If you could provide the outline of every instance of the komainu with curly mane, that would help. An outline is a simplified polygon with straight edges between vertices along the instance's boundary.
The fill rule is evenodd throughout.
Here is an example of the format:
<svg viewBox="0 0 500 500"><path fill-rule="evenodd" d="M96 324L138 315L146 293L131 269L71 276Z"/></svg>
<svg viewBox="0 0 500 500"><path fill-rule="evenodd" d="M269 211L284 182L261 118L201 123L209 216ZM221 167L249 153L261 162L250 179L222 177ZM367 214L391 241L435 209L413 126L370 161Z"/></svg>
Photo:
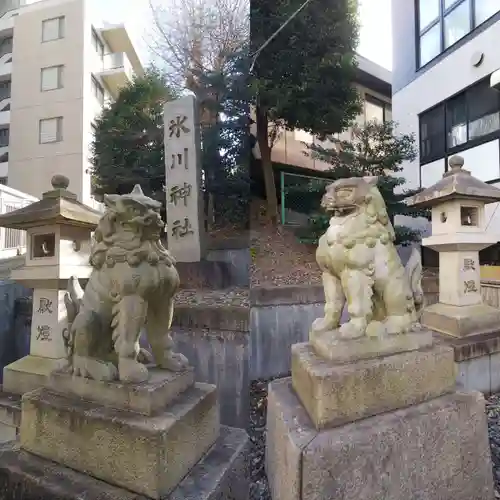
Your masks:
<svg viewBox="0 0 500 500"><path fill-rule="evenodd" d="M405 270L394 245L395 234L382 197L376 185L377 177L358 178L340 179L328 186L322 200L322 206L331 216L329 227L319 241L316 258L322 272L326 303L323 317L313 323L311 334L312 341L315 335L329 331L340 338L358 338L364 336L378 337L409 332L418 319L418 313L423 303L423 294L421 286L421 265L420 254L414 249ZM340 325L341 315L346 302L350 318L347 323Z"/></svg>
<svg viewBox="0 0 500 500"><path fill-rule="evenodd" d="M100 221L94 235L95 240L90 259L93 269L84 293L75 277L70 280L66 302L69 323L66 341L68 352L68 368L73 374L98 380L111 380L118 379L125 382L142 382L148 380L148 371L144 363L152 361L148 353L140 349L138 340L144 325L156 364L166 370L179 371L187 367L187 358L172 351L173 343L169 333L174 309L174 296L179 287L179 278L173 258L160 242L160 235L164 226L159 213L161 204L144 195L138 184L130 195L105 195L106 212Z"/></svg>

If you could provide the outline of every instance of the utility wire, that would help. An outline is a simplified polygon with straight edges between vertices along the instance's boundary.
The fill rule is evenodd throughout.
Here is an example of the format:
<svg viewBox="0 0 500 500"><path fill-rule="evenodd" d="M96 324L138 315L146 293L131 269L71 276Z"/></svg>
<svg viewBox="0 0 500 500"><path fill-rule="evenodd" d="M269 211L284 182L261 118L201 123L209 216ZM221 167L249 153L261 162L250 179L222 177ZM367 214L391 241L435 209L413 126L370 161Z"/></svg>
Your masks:
<svg viewBox="0 0 500 500"><path fill-rule="evenodd" d="M253 55L252 62L250 67L249 72L252 73L257 59L260 54L270 43L274 39L291 21L294 18L312 1L310 0L306 0L296 11L292 13L288 19L263 43L261 47L252 54Z"/></svg>

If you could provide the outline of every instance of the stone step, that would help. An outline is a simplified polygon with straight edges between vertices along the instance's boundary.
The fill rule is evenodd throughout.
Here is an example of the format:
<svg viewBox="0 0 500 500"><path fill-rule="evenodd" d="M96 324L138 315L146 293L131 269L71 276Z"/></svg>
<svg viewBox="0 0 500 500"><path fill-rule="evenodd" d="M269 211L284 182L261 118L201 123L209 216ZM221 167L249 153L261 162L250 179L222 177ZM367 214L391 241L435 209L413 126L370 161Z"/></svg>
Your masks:
<svg viewBox="0 0 500 500"><path fill-rule="evenodd" d="M149 368L149 378L147 382L136 384L125 384L118 381L114 382L103 382L81 377L74 377L67 373L57 371L52 373L49 379L49 388L57 393L79 397L85 400L120 410L128 410L148 416L161 412L185 391L194 384L194 372L193 367L185 371L176 373L156 368Z"/></svg>
<svg viewBox="0 0 500 500"><path fill-rule="evenodd" d="M219 415L215 385L196 384L181 395L164 413L151 417L146 417L136 413L112 409L74 397L63 396L48 389L39 389L23 396L20 436L21 447L26 451L118 486L155 499L168 495L215 442L219 435Z"/></svg>

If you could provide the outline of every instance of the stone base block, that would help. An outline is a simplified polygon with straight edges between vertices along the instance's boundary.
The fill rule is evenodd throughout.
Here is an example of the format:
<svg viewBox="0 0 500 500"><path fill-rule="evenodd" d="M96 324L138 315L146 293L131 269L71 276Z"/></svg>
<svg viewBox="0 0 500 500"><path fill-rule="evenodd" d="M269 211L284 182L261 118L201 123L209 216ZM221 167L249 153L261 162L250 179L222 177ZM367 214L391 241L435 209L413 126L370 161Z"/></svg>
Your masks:
<svg viewBox="0 0 500 500"><path fill-rule="evenodd" d="M498 330L500 322L500 309L494 308L485 304L481 304L469 306L454 306L440 303L436 303L423 309L421 320L422 325L430 329L456 337L463 337L468 335L486 333Z"/></svg>
<svg viewBox="0 0 500 500"><path fill-rule="evenodd" d="M446 346L437 345L429 348L366 360L360 360L346 364L335 364L318 356L310 343L292 345L292 375L293 387L317 429L336 426L381 413L413 405L434 397L453 391L455 386L455 369L452 349Z"/></svg>
<svg viewBox="0 0 500 500"><path fill-rule="evenodd" d="M269 385L267 423L266 468L273 500L403 500L493 500L494 492L484 399L480 393L453 393L404 409L379 415L332 429L317 431L311 423L306 412L293 391L290 379L282 379Z"/></svg>
<svg viewBox="0 0 500 500"><path fill-rule="evenodd" d="M21 396L19 395L9 393L0 391L0 423L6 425L10 426L19 427L21 418Z"/></svg>
<svg viewBox="0 0 500 500"><path fill-rule="evenodd" d="M66 363L66 359L57 359L41 357L40 356L28 355L3 368L3 390L9 392L16 394L23 394L47 385L51 373L55 370L61 369Z"/></svg>
<svg viewBox="0 0 500 500"><path fill-rule="evenodd" d="M0 449L0 500L80 500L84 498L88 500L146 500L145 496L128 491L23 451L15 443ZM220 435L216 442L181 482L164 500L249 500L249 480L246 459L248 448L248 438L244 430L225 427L221 427Z"/></svg>
<svg viewBox="0 0 500 500"><path fill-rule="evenodd" d="M81 377L74 377L70 374L58 371L52 373L49 379L49 388L55 392L78 397L113 408L126 410L150 416L164 409L177 397L194 384L194 370L191 368L185 371L176 373L156 368L149 368L149 381L138 384L125 384L118 382L103 382Z"/></svg>
<svg viewBox="0 0 500 500"><path fill-rule="evenodd" d="M21 411L20 408L21 396L0 391L0 444L12 441L16 439L19 431Z"/></svg>
<svg viewBox="0 0 500 500"><path fill-rule="evenodd" d="M178 398L162 413L149 417L106 407L77 398L64 396L47 389L40 389L23 395L20 435L21 447L27 451L120 487L157 499L169 494L215 442L219 433L219 415L215 386L204 384L195 384Z"/></svg>
<svg viewBox="0 0 500 500"><path fill-rule="evenodd" d="M431 331L427 330L413 331L403 335L389 335L382 338L365 336L358 339L349 339L347 340L335 338L335 332L328 332L312 335L310 341L317 353L322 357L336 363L342 363L394 354L432 346L433 342L433 335Z"/></svg>
<svg viewBox="0 0 500 500"><path fill-rule="evenodd" d="M0 423L0 444L10 442L16 440L18 433L18 428L14 426L7 425L2 423Z"/></svg>

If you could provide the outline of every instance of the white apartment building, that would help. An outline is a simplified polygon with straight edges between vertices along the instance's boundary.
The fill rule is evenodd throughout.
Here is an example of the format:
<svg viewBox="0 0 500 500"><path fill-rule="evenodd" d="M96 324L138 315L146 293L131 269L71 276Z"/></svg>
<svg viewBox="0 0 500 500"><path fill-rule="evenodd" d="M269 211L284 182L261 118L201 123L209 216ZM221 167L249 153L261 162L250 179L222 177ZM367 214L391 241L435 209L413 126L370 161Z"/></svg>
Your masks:
<svg viewBox="0 0 500 500"><path fill-rule="evenodd" d="M93 122L106 101L115 98L121 87L131 80L134 74L143 74L143 68L125 27L121 25L104 25L94 17L100 0L43 0L31 2L20 0L0 1L0 181L8 186L37 197L51 188L50 179L55 174L64 174L70 179L70 190L78 195L80 201L93 206L90 178L88 171Z"/></svg>

